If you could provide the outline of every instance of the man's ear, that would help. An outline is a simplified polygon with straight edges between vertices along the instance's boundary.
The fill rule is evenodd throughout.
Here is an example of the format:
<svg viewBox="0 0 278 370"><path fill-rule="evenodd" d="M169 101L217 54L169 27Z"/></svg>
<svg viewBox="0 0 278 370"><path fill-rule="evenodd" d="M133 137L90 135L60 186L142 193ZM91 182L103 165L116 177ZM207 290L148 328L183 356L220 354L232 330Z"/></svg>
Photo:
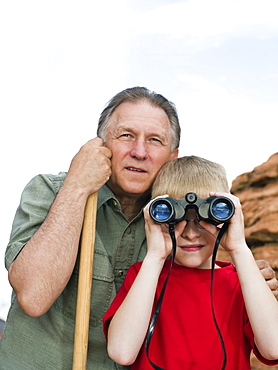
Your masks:
<svg viewBox="0 0 278 370"><path fill-rule="evenodd" d="M170 160L173 160L177 158L179 153L179 149L175 149L171 154L170 156Z"/></svg>

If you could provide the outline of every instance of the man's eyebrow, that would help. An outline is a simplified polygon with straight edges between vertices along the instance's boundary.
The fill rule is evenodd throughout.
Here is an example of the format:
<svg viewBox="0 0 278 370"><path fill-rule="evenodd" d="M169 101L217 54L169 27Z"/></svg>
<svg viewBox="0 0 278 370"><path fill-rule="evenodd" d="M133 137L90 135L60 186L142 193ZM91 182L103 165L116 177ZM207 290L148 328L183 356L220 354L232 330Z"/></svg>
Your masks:
<svg viewBox="0 0 278 370"><path fill-rule="evenodd" d="M116 131L134 131L133 128L132 128L129 126L128 126L121 125L117 127Z"/></svg>
<svg viewBox="0 0 278 370"><path fill-rule="evenodd" d="M122 133L125 132L131 133L135 133L135 130L130 127L124 126L119 126L115 129L114 134L116 134L117 135Z"/></svg>
<svg viewBox="0 0 278 370"><path fill-rule="evenodd" d="M132 127L124 125L120 125L116 128L115 133L116 134L118 134L122 132L128 132L136 134L136 131L140 131L140 128L136 127L136 129L135 129ZM164 133L151 132L146 135L149 137L153 137L161 139L163 142L167 143L168 141L167 133L166 132Z"/></svg>

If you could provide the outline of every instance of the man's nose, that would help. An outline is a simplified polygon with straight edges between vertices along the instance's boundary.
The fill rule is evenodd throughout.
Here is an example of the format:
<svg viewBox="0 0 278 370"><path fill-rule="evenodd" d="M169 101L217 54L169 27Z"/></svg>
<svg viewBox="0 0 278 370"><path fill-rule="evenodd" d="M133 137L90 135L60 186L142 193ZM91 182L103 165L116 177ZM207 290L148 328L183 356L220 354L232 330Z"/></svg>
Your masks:
<svg viewBox="0 0 278 370"><path fill-rule="evenodd" d="M147 144L142 140L135 140L133 143L133 145L131 151L131 156L136 158L139 159L146 159L148 156Z"/></svg>

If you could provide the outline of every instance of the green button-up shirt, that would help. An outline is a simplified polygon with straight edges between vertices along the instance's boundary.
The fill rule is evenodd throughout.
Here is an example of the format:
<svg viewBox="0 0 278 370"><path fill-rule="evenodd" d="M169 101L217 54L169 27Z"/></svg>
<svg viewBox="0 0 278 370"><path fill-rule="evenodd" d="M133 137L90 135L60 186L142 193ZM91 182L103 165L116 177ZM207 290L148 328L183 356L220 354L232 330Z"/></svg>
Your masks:
<svg viewBox="0 0 278 370"><path fill-rule="evenodd" d="M98 193L98 205L93 274L93 288L91 303L89 340L88 347L87 369L101 370L122 369L123 367L115 364L108 356L106 350L106 344L102 329L102 318L122 283L126 273L131 264L143 260L146 250L144 223L142 212L130 223L121 212L120 204L106 184ZM0 346L0 369L11 370L50 370L71 369L72 365L75 318L79 260L78 258L71 279L61 295L46 314L38 318L32 318L23 313L17 303L15 294L13 294L11 307L8 315L6 328ZM10 241L7 247L5 259L7 269L27 242L43 222L65 178L65 172L58 175L38 175L27 185L22 194L21 201L15 216Z"/></svg>

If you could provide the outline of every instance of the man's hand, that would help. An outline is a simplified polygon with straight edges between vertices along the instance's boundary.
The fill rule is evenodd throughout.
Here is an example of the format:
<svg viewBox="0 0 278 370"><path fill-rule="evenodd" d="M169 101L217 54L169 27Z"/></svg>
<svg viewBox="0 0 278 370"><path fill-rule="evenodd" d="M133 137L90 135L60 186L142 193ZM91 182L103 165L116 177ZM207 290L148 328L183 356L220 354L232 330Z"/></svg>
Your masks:
<svg viewBox="0 0 278 370"><path fill-rule="evenodd" d="M86 193L86 197L91 194L99 190L108 180L111 174L111 162L110 160L112 155L111 150L104 146L103 141L97 137L84 144L72 160L64 185L70 186L71 191L74 192L82 191L82 193Z"/></svg>
<svg viewBox="0 0 278 370"><path fill-rule="evenodd" d="M268 261L264 260L256 260L257 265L266 281L272 292L278 301L278 282L276 278L275 272L271 267Z"/></svg>

